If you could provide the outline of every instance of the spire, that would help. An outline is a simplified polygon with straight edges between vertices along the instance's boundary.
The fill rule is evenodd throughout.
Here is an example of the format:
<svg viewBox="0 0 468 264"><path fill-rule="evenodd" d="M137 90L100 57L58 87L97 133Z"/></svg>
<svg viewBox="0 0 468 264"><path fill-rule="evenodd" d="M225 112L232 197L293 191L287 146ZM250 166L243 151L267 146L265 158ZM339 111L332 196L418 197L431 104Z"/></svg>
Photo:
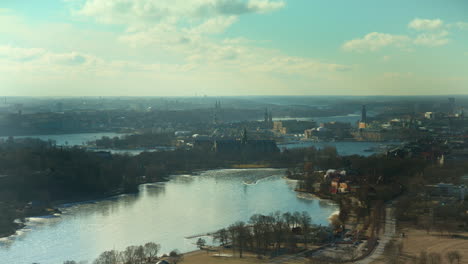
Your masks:
<svg viewBox="0 0 468 264"><path fill-rule="evenodd" d="M241 142L242 144L246 144L248 140L247 132L246 128L244 128L242 133L242 137Z"/></svg>
<svg viewBox="0 0 468 264"><path fill-rule="evenodd" d="M366 105L362 105L361 121L363 123L367 123L367 116Z"/></svg>

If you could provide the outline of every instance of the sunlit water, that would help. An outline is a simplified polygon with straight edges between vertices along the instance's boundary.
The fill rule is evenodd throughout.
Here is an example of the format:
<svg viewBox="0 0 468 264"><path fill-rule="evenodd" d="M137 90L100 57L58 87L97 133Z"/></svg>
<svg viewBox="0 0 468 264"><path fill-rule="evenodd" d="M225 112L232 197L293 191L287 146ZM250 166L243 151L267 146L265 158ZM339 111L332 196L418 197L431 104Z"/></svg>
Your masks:
<svg viewBox="0 0 468 264"><path fill-rule="evenodd" d="M13 138L35 138L40 139L45 141L52 140L56 141L56 145L67 146L75 146L86 145L88 141L94 141L101 138L105 136L110 138L123 136L125 134L110 132L101 132L99 133L86 133L66 134L62 134L40 135L16 136ZM2 136L0 139L6 140L9 137Z"/></svg>
<svg viewBox="0 0 468 264"><path fill-rule="evenodd" d="M400 142L370 142L348 141L324 142L302 141L292 142L294 143L284 144L278 144L278 146L281 150L288 149L305 148L313 146L318 149L322 149L328 146L335 147L338 153L338 154L346 156L347 155L352 155L356 154L364 156L368 156L374 154L380 153L384 153L390 146L400 145Z"/></svg>
<svg viewBox="0 0 468 264"><path fill-rule="evenodd" d="M128 246L153 241L161 244L163 253L175 249L185 252L196 249L193 239L184 239L188 236L214 231L240 220L246 221L254 213L268 214L278 210L282 212L308 211L316 224L328 225L328 217L337 210L337 206L327 201L310 198L300 198L293 190L295 182L283 179L284 170L272 169L252 169L250 170L214 170L205 172L197 176L176 176L168 182L142 185L139 194L118 196L114 198L88 203L64 206L62 216L54 218L31 218L26 229L21 231L20 235L2 240L0 248L0 263L30 264L34 262L45 264L57 264L69 259L78 261L95 259L102 251L113 249L121 250Z"/></svg>

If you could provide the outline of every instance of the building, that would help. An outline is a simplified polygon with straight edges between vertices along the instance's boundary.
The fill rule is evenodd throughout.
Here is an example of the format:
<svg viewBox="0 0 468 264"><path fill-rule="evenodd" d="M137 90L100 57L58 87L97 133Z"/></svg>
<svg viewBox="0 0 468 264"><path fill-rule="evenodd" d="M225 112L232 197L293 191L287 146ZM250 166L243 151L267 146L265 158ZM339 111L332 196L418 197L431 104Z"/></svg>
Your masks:
<svg viewBox="0 0 468 264"><path fill-rule="evenodd" d="M449 197L454 198L458 200L465 200L467 196L467 189L465 185L460 185L458 186L453 184L439 183L440 184L432 185L427 185L428 190L429 194L433 196L444 197Z"/></svg>
<svg viewBox="0 0 468 264"><path fill-rule="evenodd" d="M360 122L367 124L367 114L366 105L364 105L362 106L361 115L361 120Z"/></svg>
<svg viewBox="0 0 468 264"><path fill-rule="evenodd" d="M213 146L213 150L218 153L223 153L227 154L244 152L245 153L266 153L279 152L279 149L276 144L275 140L249 140L248 138L246 129L244 129L241 139L215 140Z"/></svg>
<svg viewBox="0 0 468 264"><path fill-rule="evenodd" d="M434 119L435 117L435 113L433 112L425 112L424 117L427 119Z"/></svg>
<svg viewBox="0 0 468 264"><path fill-rule="evenodd" d="M273 131L284 135L285 134L289 133L288 132L287 128L283 126L283 122L279 121L275 121L274 123L273 121Z"/></svg>
<svg viewBox="0 0 468 264"><path fill-rule="evenodd" d="M265 109L264 118L264 122L265 128L271 129L273 126L273 121L272 112L267 109Z"/></svg>

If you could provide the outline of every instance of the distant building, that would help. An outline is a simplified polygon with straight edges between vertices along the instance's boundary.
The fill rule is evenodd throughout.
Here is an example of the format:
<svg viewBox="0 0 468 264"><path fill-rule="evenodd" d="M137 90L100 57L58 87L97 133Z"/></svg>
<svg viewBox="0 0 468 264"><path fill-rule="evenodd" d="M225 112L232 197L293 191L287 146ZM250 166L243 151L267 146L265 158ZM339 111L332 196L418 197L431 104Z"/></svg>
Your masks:
<svg viewBox="0 0 468 264"><path fill-rule="evenodd" d="M215 104L215 106L213 110L213 124L219 124L221 121L220 117L221 113L221 101L216 101Z"/></svg>
<svg viewBox="0 0 468 264"><path fill-rule="evenodd" d="M266 128L271 129L273 126L273 122L272 113L270 110L269 112L267 108L265 109L264 118L264 123Z"/></svg>
<svg viewBox="0 0 468 264"><path fill-rule="evenodd" d="M366 105L362 105L361 116L361 121L359 122L367 124L367 114Z"/></svg>
<svg viewBox="0 0 468 264"><path fill-rule="evenodd" d="M448 103L449 105L448 104L449 110L449 114L454 114L455 110L455 98L451 97L452 98L448 98Z"/></svg>
<svg viewBox="0 0 468 264"><path fill-rule="evenodd" d="M279 121L275 121L274 123L273 121L273 129L276 133L277 132L281 134L287 134L287 130L288 131L286 127L283 127L283 122Z"/></svg>
<svg viewBox="0 0 468 264"><path fill-rule="evenodd" d="M177 137L184 137L191 136L192 132L190 131L177 131L173 134Z"/></svg>
<svg viewBox="0 0 468 264"><path fill-rule="evenodd" d="M264 153L279 152L279 149L276 144L275 140L249 140L247 136L247 131L244 129L241 140L236 139L230 140L215 140L214 143L213 150L218 153L234 153L238 152L253 153Z"/></svg>
<svg viewBox="0 0 468 264"><path fill-rule="evenodd" d="M458 186L453 184L439 183L440 184L433 185L429 185L425 186L428 188L429 193L433 196L446 197L450 197L454 198L458 200L462 200L466 199L467 192L466 187L467 186L463 185Z"/></svg>
<svg viewBox="0 0 468 264"><path fill-rule="evenodd" d="M425 112L424 117L427 119L434 119L435 117L435 113L433 112Z"/></svg>

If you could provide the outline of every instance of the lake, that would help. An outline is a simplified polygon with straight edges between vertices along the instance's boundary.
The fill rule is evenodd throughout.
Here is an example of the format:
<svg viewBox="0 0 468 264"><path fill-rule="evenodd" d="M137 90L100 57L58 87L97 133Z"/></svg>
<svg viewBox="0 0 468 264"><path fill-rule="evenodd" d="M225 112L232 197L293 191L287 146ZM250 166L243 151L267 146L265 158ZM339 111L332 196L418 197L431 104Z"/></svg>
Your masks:
<svg viewBox="0 0 468 264"><path fill-rule="evenodd" d="M17 136L13 138L35 138L40 139L46 141L50 139L56 141L56 144L62 146L78 146L85 145L89 141L94 141L101 138L105 136L110 138L122 136L126 134L110 132L100 132L98 133L87 133L65 134L61 134L39 135ZM3 136L0 139L6 140L9 137Z"/></svg>
<svg viewBox="0 0 468 264"><path fill-rule="evenodd" d="M352 155L356 154L364 156L369 156L373 154L384 153L389 146L401 145L401 142L371 142L349 141L336 141L324 142L302 141L291 142L293 143L282 144L278 144L278 147L282 150L286 149L305 148L313 146L318 149L321 149L328 146L335 147L337 150L338 154L346 156L347 155Z"/></svg>
<svg viewBox="0 0 468 264"><path fill-rule="evenodd" d="M277 211L285 212L308 211L316 224L328 225L328 217L339 209L336 205L328 201L311 198L301 198L294 190L295 182L283 178L285 171L280 169L258 169L230 170L210 170L195 176L187 175L173 176L169 182L141 185L139 194L123 195L109 199L83 203L65 205L60 208L64 213L59 217L37 217L29 219L26 228L20 231L18 235L0 240L0 258L3 263L28 264L35 262L43 264L62 264L64 260L91 261L104 251L113 249L121 250L130 245L139 245L151 241L161 244L162 252L168 252L174 248L184 252L195 250L194 240L184 238L188 236L214 231L240 220L247 221L251 215L258 213L267 214Z"/></svg>

